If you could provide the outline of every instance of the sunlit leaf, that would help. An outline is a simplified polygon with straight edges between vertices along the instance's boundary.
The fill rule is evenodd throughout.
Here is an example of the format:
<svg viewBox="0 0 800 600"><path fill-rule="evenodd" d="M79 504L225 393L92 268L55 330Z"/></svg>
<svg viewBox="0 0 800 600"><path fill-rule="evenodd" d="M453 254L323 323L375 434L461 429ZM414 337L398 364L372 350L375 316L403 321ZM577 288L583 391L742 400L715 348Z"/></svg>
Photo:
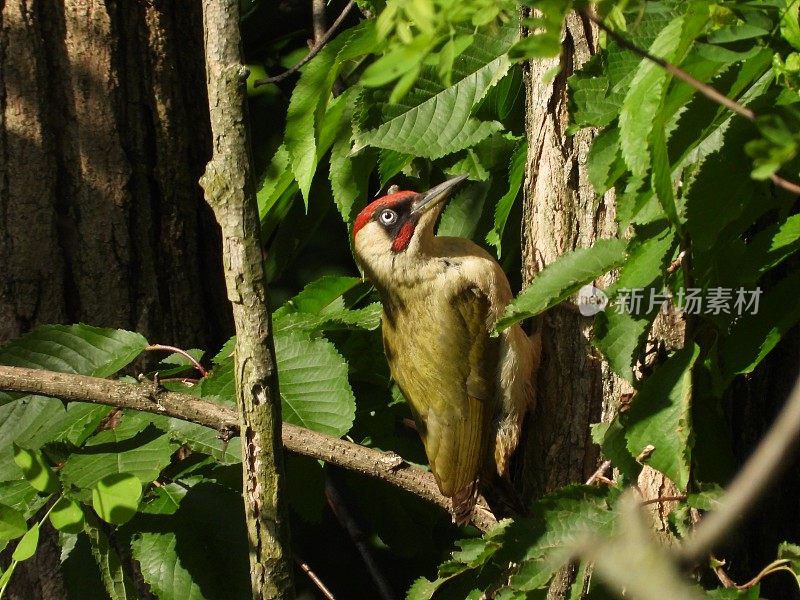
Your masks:
<svg viewBox="0 0 800 600"><path fill-rule="evenodd" d="M92 490L92 506L99 517L110 524L123 524L132 518L136 513L142 493L142 484L138 477L124 473L116 473L105 477L96 483Z"/></svg>

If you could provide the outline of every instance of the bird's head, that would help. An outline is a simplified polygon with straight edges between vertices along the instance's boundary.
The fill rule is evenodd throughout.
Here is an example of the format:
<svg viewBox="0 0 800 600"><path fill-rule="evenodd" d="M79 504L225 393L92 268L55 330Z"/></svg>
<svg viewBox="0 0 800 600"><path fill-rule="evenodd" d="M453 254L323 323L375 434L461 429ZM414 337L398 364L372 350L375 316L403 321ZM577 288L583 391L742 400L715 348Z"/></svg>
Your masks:
<svg viewBox="0 0 800 600"><path fill-rule="evenodd" d="M375 200L362 210L354 221L353 232L354 248L357 259L371 277L382 272L394 268L398 257L413 259L424 251L426 241L432 238L434 226L444 204L442 201L448 198L457 185L467 178L463 175L448 180L434 187L427 192L399 191L390 190L389 194Z"/></svg>

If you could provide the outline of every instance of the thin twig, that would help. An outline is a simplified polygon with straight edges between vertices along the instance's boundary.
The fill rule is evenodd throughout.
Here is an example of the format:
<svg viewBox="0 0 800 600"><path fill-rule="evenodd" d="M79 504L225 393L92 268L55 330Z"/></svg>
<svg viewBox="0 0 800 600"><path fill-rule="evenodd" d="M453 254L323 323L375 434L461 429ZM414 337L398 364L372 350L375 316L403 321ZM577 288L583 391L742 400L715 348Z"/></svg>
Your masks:
<svg viewBox="0 0 800 600"><path fill-rule="evenodd" d="M724 561L720 561L712 555L711 558L712 562L717 563L713 565L713 570L718 579L722 584L724 588L738 588L737 584L733 581L724 569L725 563Z"/></svg>
<svg viewBox="0 0 800 600"><path fill-rule="evenodd" d="M686 495L678 495L676 496L664 496L650 499L642 501L641 504L643 506L654 504L662 504L668 502L676 502L688 500Z"/></svg>
<svg viewBox="0 0 800 600"><path fill-rule="evenodd" d="M693 533L686 539L681 548L680 555L686 562L695 562L704 558L728 533L735 524L756 501L788 462L787 457L800 436L800 379L798 379L785 405L766 435L730 485L727 492L721 499L718 510L709 512Z"/></svg>
<svg viewBox="0 0 800 600"><path fill-rule="evenodd" d="M331 591L326 587L324 583L314 572L305 561L296 556L295 557L295 563L299 566L325 597L329 600L335 600L335 598Z"/></svg>
<svg viewBox="0 0 800 600"><path fill-rule="evenodd" d="M783 559L772 563L760 571L759 574L745 584L734 586L740 590L745 590L755 586L765 577L773 573L781 571L786 571L790 574L796 577L794 570L791 567L791 561L788 559Z"/></svg>
<svg viewBox="0 0 800 600"><path fill-rule="evenodd" d="M610 460L605 460L598 468L586 482L585 485L592 485L596 482L602 480L600 479L605 479L604 475L606 471L610 468L612 464Z"/></svg>
<svg viewBox="0 0 800 600"><path fill-rule="evenodd" d="M712 561L717 563L713 568L716 575L725 588L734 588L740 590L746 590L751 588L758 584L767 576L781 571L785 571L795 577L795 574L791 567L791 560L787 559L783 559L774 561L765 567L754 577L749 581L740 585L733 581L724 569L725 562L717 559L712 556Z"/></svg>
<svg viewBox="0 0 800 600"><path fill-rule="evenodd" d="M177 382L182 383L186 385L192 386L197 384L200 380L199 379L182 377L170 377L168 378L160 378L159 381L160 383L171 382Z"/></svg>
<svg viewBox="0 0 800 600"><path fill-rule="evenodd" d="M776 174L772 174L770 177L771 181L776 185L790 192L800 195L800 185L790 181Z"/></svg>
<svg viewBox="0 0 800 600"><path fill-rule="evenodd" d="M180 348L172 346L159 344L151 344L144 349L147 351L167 351L179 354L183 356L189 360L197 371L201 373L202 377L205 377L208 373L206 369L190 354L186 351Z"/></svg>
<svg viewBox="0 0 800 600"><path fill-rule="evenodd" d="M305 56L296 64L284 72L278 75L264 79L254 81L254 88L272 83L278 83L296 72L317 55L330 40L355 4L355 0L350 0L333 24L325 33L309 52L306 56Z"/></svg>
<svg viewBox="0 0 800 600"><path fill-rule="evenodd" d="M235 408L199 399L191 395L154 388L147 384L134 384L73 374L0 365L0 391L40 395L58 398L65 401L77 401L94 403L164 415L207 426L219 432L222 439L229 439L240 432ZM386 482L436 505L449 513L451 501L440 493L431 473L401 461L398 466L397 455L377 450L290 424L282 423L282 443L288 451L319 460ZM477 506L473 511L471 523L484 532L497 522L491 513Z"/></svg>
<svg viewBox="0 0 800 600"><path fill-rule="evenodd" d="M621 46L655 63L677 78L683 81L716 103L721 105L751 121L755 121L756 116L753 111L729 98L711 86L698 80L675 65L660 57L656 57L645 50L637 46L609 27L590 10L586 9L582 11L582 14Z"/></svg>
<svg viewBox="0 0 800 600"><path fill-rule="evenodd" d="M588 9L583 9L581 14L609 36L619 45L658 65L669 73L687 84L714 102L745 118L751 122L756 122L757 114L749 108L724 95L713 87L700 81L674 64L660 57L654 56L644 49L640 48L612 29L592 11ZM800 185L775 174L771 176L771 180L775 185L795 194L800 194Z"/></svg>
<svg viewBox="0 0 800 600"><path fill-rule="evenodd" d="M365 565L383 600L395 600L396 596L383 574L381 569L371 549L366 535L352 514L347 503L340 490L337 475L332 470L326 469L325 495L330 508L342 527L347 532L360 554Z"/></svg>

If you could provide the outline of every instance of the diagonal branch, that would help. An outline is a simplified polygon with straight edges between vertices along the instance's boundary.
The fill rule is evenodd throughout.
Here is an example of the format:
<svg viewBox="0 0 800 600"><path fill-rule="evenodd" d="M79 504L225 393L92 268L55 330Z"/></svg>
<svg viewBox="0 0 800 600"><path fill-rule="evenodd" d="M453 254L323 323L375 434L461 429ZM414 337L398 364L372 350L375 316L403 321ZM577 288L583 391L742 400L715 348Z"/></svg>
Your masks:
<svg viewBox="0 0 800 600"><path fill-rule="evenodd" d="M73 374L0 365L0 391L42 395L69 401L89 402L159 414L203 425L219 431L221 436L239 435L236 411L231 407L212 403L187 394L167 391L148 385L134 384ZM373 449L287 423L282 423L282 441L286 450L326 462L388 483L426 500L449 512L450 501L440 493L431 473L403 462L396 454ZM481 530L486 530L497 521L484 509L477 506L472 515L472 523Z"/></svg>
<svg viewBox="0 0 800 600"><path fill-rule="evenodd" d="M622 47L658 65L672 75L696 90L714 102L743 117L749 121L756 122L757 114L749 108L724 95L713 87L700 81L674 64L660 57L654 56L646 50L639 47L612 29L592 11L588 9L580 11L583 16L594 24ZM770 179L775 185L795 194L800 194L800 184L786 179L776 174L771 174Z"/></svg>
<svg viewBox="0 0 800 600"><path fill-rule="evenodd" d="M277 83L285 79L299 70L319 53L330 40L355 4L355 0L350 0L329 29L318 39L315 32L315 43L308 53L296 64L287 70L278 75L263 79L257 80L253 83L254 87L258 87L272 83Z"/></svg>
<svg viewBox="0 0 800 600"><path fill-rule="evenodd" d="M709 513L698 526L694 533L685 540L680 550L680 557L689 563L701 560L721 542L735 528L736 524L766 490L768 486L785 466L789 464L788 457L800 438L800 380L799 378L785 405L773 424L754 452L729 486L726 493L721 499L719 508Z"/></svg>

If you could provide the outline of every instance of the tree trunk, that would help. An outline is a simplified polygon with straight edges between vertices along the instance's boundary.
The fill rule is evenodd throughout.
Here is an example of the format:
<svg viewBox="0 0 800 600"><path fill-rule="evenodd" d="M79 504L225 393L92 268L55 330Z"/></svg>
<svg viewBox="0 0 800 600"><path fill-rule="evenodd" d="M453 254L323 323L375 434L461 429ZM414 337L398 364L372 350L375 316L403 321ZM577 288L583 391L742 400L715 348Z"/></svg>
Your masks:
<svg viewBox="0 0 800 600"><path fill-rule="evenodd" d="M0 35L0 264L4 270L0 286L0 341L15 337L40 324L83 321L95 325L135 329L157 342L211 347L232 331L218 251L219 234L197 183L211 150L204 90L202 27L199 3L150 2L146 3L63 0L48 3L22 0L3 5Z"/></svg>
<svg viewBox="0 0 800 600"><path fill-rule="evenodd" d="M81 323L138 330L152 341L190 347L218 348L233 329L222 274L219 231L198 184L211 148L204 80L202 17L199 2L128 2L65 0L48 1L18 0L0 5L0 343L44 323ZM59 549L45 539L36 558L20 564L8 593L9 598L63 598L63 584L58 582Z"/></svg>
<svg viewBox="0 0 800 600"><path fill-rule="evenodd" d="M585 129L572 136L567 135L567 78L595 53L594 34L590 25L573 13L568 18L562 44L561 69L554 80L548 81L545 74L559 64L559 59L531 61L526 68L526 128L529 146L523 220L523 254L525 283L529 283L540 269L575 248L591 246L597 239L616 235L615 210L613 192L598 199L589 183L586 168L587 155L595 132ZM613 417L624 383L614 376L591 345L592 320L566 307L558 306L541 316L542 361L537 380L537 403L526 428L522 489L526 499L537 498L566 484L586 481L598 467L599 449L590 439L590 425ZM568 567L557 575L551 587L550 598L568 597L574 575Z"/></svg>
<svg viewBox="0 0 800 600"><path fill-rule="evenodd" d="M529 145L523 224L524 279L528 284L540 269L574 248L590 246L596 239L616 235L615 208L611 192L598 200L588 181L585 164L593 133L585 128L572 137L567 135L566 79L595 52L594 30L576 14L569 15L562 45L561 70L552 83L544 75L559 63L558 59L531 62L526 68L526 128ZM521 483L526 499L536 498L563 485L584 481L592 474L598 462L598 449L589 438L589 425L615 416L621 395L633 391L628 383L614 376L591 345L591 321L570 308L556 307L542 317L542 362L537 381L537 405L526 428ZM798 371L798 329L786 335L780 346L751 376L742 379L726 397L725 407L731 426L735 462L740 467L771 424L790 391ZM718 557L730 559L729 573L739 584L749 579L773 559L779 542L797 537L798 455L774 488L784 492L766 496L732 538L728 552ZM651 342L671 351L684 347L685 323L659 315L650 334ZM636 485L646 499L679 494L672 480L645 466ZM666 517L678 505L674 501L648 505L655 533L665 545L676 542ZM800 598L794 580L772 576L761 589L770 597ZM549 598L568 598L575 571L566 568L557 575L549 593Z"/></svg>
<svg viewBox="0 0 800 600"><path fill-rule="evenodd" d="M568 19L563 41L560 73L549 83L544 75L559 63L559 59L530 62L526 71L527 114L526 125L529 147L523 223L524 280L529 283L541 268L575 248L591 246L596 239L613 236L616 232L615 209L612 193L597 198L589 182L585 167L587 155L594 133L587 129L569 137L565 131L568 124L566 79L595 52L590 25L573 13ZM566 307L556 307L542 317L543 360L537 381L537 405L530 419L525 449L525 474L523 485L526 497L536 497L566 484L586 480L597 469L598 451L589 438L589 425L606 419L619 396L621 383L611 375L590 343L592 320Z"/></svg>

